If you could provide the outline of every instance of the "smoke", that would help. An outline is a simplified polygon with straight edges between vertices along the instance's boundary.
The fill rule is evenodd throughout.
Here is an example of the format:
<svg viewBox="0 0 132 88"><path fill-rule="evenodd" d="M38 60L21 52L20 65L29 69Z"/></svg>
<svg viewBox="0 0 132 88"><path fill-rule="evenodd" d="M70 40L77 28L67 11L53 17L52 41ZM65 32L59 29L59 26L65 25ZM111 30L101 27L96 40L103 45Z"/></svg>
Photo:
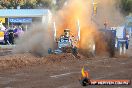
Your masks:
<svg viewBox="0 0 132 88"><path fill-rule="evenodd" d="M65 6L57 13L56 18L57 30L58 28L57 33L58 37L63 34L63 30L67 28L69 28L71 32L72 35L77 36L77 20L81 21L80 22L81 36L81 40L80 40L78 45L79 45L78 47L83 51L89 53L87 52L92 51L92 45L94 45L96 41L101 41L101 38L97 38L95 37L100 37L99 32L98 32L96 24L94 23L92 19L93 15L92 12L93 14L93 9L92 0L91 1L89 0L69 0ZM104 46L103 42L104 41L100 42L101 43L97 45L101 45L103 44L103 48L102 45L100 50L101 51L105 51L105 44Z"/></svg>
<svg viewBox="0 0 132 88"><path fill-rule="evenodd" d="M103 36L99 31L99 29L104 29L104 21L107 21L109 27L116 26L120 25L124 21L123 16L120 12L119 6L119 2L118 0L68 0L66 5L59 11L58 12L56 16L57 29L58 37L63 34L63 30L67 28L68 28L71 30L71 34L75 36L77 36L77 27L76 22L79 18L80 23L81 35L81 39L79 42L79 48L88 51L90 50L92 44L96 43L97 52L101 53L106 51L107 46L104 40ZM97 12L98 13L94 14L94 6L93 1L97 4Z"/></svg>
<svg viewBox="0 0 132 88"><path fill-rule="evenodd" d="M78 19L80 23L81 35L81 40L80 40L78 45L79 48L84 50L89 51L91 47L91 45L96 44L97 44L98 53L99 52L105 52L106 50L106 46L105 41L103 41L104 38L103 37L100 33L98 29L103 28L104 28L104 21L107 20L109 26L116 26L122 23L123 21L123 17L118 7L118 3L117 0L97 0L99 1L94 0L97 4L97 12L95 16L93 13L93 0L68 0L67 2L62 9L61 9L55 14L54 15L55 20L57 29L57 38L64 34L63 33L64 29L69 28L71 32L71 35L77 36L77 21ZM23 36L21 39L17 40L17 45L15 50L13 51L16 52L30 52L41 55L46 55L47 53L48 48L53 48L54 45L52 33L50 35L49 28L45 27L48 25L44 24L41 25L35 24L36 25L32 27L32 30L27 31Z"/></svg>
<svg viewBox="0 0 132 88"><path fill-rule="evenodd" d="M97 26L101 28L104 27L104 21L106 20L108 24L109 27L117 26L121 25L124 21L124 17L122 13L121 14L121 9L119 8L120 2L122 0L96 0L97 2L97 15L93 17L93 21L95 22Z"/></svg>
<svg viewBox="0 0 132 88"><path fill-rule="evenodd" d="M33 24L33 27L32 25L31 30L26 31L22 37L16 41L16 48L14 50L15 53L23 53L28 52L32 53L36 55L41 55L39 56L47 55L48 51L48 48L53 48L53 39L51 35L51 32L48 30L47 25L41 24Z"/></svg>

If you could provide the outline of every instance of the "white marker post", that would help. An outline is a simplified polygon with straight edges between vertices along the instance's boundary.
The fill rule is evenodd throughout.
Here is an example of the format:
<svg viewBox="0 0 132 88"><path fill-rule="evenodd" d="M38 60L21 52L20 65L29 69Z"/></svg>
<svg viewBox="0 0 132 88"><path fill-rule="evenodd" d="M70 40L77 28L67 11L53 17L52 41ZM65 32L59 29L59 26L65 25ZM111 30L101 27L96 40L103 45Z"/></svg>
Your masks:
<svg viewBox="0 0 132 88"><path fill-rule="evenodd" d="M122 45L121 43L119 46L119 52L121 56L122 54L122 50L123 52Z"/></svg>
<svg viewBox="0 0 132 88"><path fill-rule="evenodd" d="M126 44L124 42L123 47L123 54L126 54Z"/></svg>

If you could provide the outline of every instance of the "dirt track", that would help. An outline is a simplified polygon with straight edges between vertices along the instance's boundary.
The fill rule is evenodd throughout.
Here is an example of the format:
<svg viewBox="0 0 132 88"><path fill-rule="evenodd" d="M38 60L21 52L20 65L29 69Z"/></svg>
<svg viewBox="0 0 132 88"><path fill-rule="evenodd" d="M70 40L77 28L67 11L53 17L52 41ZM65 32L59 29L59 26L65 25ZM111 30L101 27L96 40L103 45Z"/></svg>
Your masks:
<svg viewBox="0 0 132 88"><path fill-rule="evenodd" d="M82 55L80 59L76 59L75 57L70 54L66 54L58 55L59 56L54 55L43 57L38 57L34 56L31 54L18 54L12 55L10 51L9 52L7 51L1 51L0 64L0 88L83 88L80 84L78 80L81 75L81 69L84 65L85 67L85 69L89 71L91 79L132 79L132 58L131 54L132 48L130 48L128 52L130 54L126 57L111 58L105 57L104 57L85 58ZM85 88L132 88L132 85L124 86L126 85L120 86L106 86L103 85L99 86L89 86ZM7 53L8 52L8 55L6 55Z"/></svg>

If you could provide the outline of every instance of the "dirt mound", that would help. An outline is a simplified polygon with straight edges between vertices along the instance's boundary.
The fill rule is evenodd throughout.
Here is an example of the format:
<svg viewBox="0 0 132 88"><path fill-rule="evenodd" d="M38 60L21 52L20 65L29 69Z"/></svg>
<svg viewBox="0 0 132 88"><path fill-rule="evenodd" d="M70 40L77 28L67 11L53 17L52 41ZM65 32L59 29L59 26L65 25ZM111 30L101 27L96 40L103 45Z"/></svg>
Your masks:
<svg viewBox="0 0 132 88"><path fill-rule="evenodd" d="M41 64L51 65L52 63L52 65L55 64L62 64L68 62L72 62L77 60L77 58L76 58L71 54L70 53L68 54L55 55L51 55L43 57L41 57L35 56L29 53L24 53L26 54L12 54L4 56L1 56L0 59L0 70L11 69L16 68L20 68L25 66L29 66ZM83 57L82 57L78 60L83 59Z"/></svg>

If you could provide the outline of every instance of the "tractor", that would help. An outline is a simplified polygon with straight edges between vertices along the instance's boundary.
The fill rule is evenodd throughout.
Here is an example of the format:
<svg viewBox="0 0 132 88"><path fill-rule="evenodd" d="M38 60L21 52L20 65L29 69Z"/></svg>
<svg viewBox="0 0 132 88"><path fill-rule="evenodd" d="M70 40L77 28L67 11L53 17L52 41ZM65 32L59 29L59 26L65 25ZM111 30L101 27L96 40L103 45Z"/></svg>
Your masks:
<svg viewBox="0 0 132 88"><path fill-rule="evenodd" d="M77 50L78 38L76 38L72 35L71 37L70 33L70 29L65 29L64 31L64 35L62 35L57 39L56 40L57 45L57 49L53 51L53 50L49 48L48 52L49 54L53 54L54 52L54 54L67 53L71 53L76 56L77 56Z"/></svg>
<svg viewBox="0 0 132 88"><path fill-rule="evenodd" d="M71 29L64 29L64 31L62 35L58 38L56 38L56 31L55 22L54 25L54 39L57 45L57 49L53 50L50 48L48 49L48 53L51 54L56 54L67 53L71 53L75 56L77 56L77 52L78 54L77 49L78 43L80 39L80 29L79 20L77 23L78 27L77 32L78 30L78 36L71 35L70 30Z"/></svg>
<svg viewBox="0 0 132 88"><path fill-rule="evenodd" d="M77 45L78 39L73 36L70 35L70 29L65 29L64 31L64 35L61 35L58 41L57 40L58 48L62 50L62 52L67 53L73 52L72 51L72 49L77 47Z"/></svg>

